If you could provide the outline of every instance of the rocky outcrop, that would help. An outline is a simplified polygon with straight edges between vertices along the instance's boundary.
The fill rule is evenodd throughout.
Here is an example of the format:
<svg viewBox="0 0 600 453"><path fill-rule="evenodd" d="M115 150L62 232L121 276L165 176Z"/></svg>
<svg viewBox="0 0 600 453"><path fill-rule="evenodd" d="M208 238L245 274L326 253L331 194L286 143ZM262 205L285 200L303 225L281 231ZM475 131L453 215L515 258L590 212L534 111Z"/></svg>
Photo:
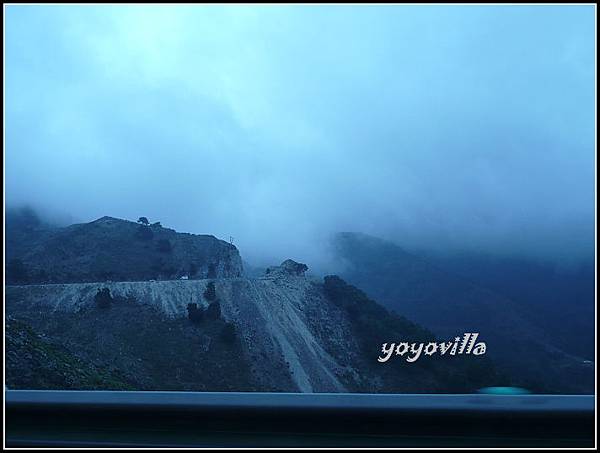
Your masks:
<svg viewBox="0 0 600 453"><path fill-rule="evenodd" d="M117 300L129 298L141 306L157 308L167 320L187 319L187 304L192 302L206 309L210 304L203 296L209 283L214 282L223 320L234 323L260 388L305 392L320 391L337 392L347 390L339 376L343 369L315 337L310 326L314 323L329 324L334 321L338 324L337 341L343 342L345 337L351 338L347 322L340 311L328 304L312 283L305 279L298 279L283 285L269 279L259 279L253 280L237 278L231 279L142 282L125 282L14 286L9 288L9 310L33 318L35 313L44 312L48 317L82 313L95 308L94 296L99 288L108 288L113 298ZM44 330L45 319L38 319L33 321L37 328ZM320 319L313 318L312 313L319 313L324 316Z"/></svg>
<svg viewBox="0 0 600 453"><path fill-rule="evenodd" d="M296 277L302 277L308 269L307 264L299 263L290 259L287 259L279 266L268 267L265 272L265 276L267 276L271 278L291 276Z"/></svg>
<svg viewBox="0 0 600 453"><path fill-rule="evenodd" d="M10 251L8 283L63 283L105 281L130 281L186 278L225 278L238 277L243 274L242 260L236 247L213 236L182 233L163 227L159 224L145 225L110 217L103 217L93 222L46 230L36 235L34 231L25 237L13 234L8 239L7 247ZM26 239L27 244L15 243Z"/></svg>

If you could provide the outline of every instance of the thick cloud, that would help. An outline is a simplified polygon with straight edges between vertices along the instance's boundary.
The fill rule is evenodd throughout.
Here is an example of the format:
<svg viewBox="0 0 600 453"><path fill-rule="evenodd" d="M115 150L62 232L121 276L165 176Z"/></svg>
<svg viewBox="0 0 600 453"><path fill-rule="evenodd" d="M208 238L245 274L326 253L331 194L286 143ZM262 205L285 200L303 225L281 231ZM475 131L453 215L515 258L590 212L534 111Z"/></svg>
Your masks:
<svg viewBox="0 0 600 453"><path fill-rule="evenodd" d="M6 205L27 203L43 210L67 213L80 222L108 215L133 219L143 215L178 230L233 238L247 260L271 262L289 257L310 263L325 261L323 241L331 231L355 230L391 238L408 247L512 253L555 260L576 260L594 254L595 124L595 12L593 6L306 6L302 7L84 6L7 6L5 57Z"/></svg>

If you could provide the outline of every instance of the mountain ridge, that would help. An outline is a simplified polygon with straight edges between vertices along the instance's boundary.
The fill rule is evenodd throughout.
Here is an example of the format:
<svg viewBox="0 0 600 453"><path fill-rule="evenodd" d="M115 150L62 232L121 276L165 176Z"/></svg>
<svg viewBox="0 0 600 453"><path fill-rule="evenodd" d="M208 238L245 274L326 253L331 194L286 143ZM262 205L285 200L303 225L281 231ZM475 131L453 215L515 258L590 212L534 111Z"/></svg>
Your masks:
<svg viewBox="0 0 600 453"><path fill-rule="evenodd" d="M120 363L120 371L126 374L129 362L139 371L126 377L143 388L200 389L261 389L265 391L335 392L471 392L482 386L516 384L538 392L586 393L589 388L589 368L548 343L543 334L514 315L510 301L428 265L427 261L396 248L373 253L372 246L347 248L351 256L340 275L321 278L306 275L309 266L291 260L266 268L263 275L244 276L241 257L233 245L210 236L179 233L157 224L147 225L106 216L91 222L53 230L20 228L24 233L10 244L31 278L9 280L5 287L7 312L40 333L54 337L78 356L83 351L92 362ZM397 360L385 367L376 362L383 342L447 340L468 332L480 332L480 339L489 343L489 358L430 358L408 365ZM233 355L233 360L244 373L215 387L214 374L201 372L194 367L204 362L233 374L236 367L212 355ZM367 240L380 245L385 242L368 236L344 233L345 240ZM149 325L153 327L177 353L158 342ZM177 376L165 375L157 366L162 363L168 370L174 364ZM144 349L149 340L161 353L155 357ZM151 266L157 256L169 262L159 270ZM185 359L190 343L198 346L189 364ZM399 295L398 304L390 306L389 293ZM103 292L108 299L101 304L97 299ZM223 338L236 338L232 344L223 343ZM46 270L45 279L39 276L39 269ZM187 272L193 262L197 272ZM147 363L137 363L141 356ZM146 381L138 376L148 374Z"/></svg>
<svg viewBox="0 0 600 453"><path fill-rule="evenodd" d="M554 345L549 334L522 317L515 302L488 289L459 276L454 275L403 249L395 243L362 233L345 233L334 235L332 242L333 250L344 264L339 275L350 283L359 287L388 309L398 312L433 331L437 335L446 336L458 332L478 332L488 340L490 356L501 366L510 371L511 375L523 375L520 385L526 387L545 388L549 391L562 392L593 391L593 366L582 358L566 353ZM573 381L572 376L578 376L578 382Z"/></svg>
<svg viewBox="0 0 600 453"><path fill-rule="evenodd" d="M20 234L7 234L7 280L9 284L38 283L58 283L112 280L146 280L155 279L235 277L243 275L243 266L239 252L234 245L210 235L200 235L176 232L157 223L148 225L108 216L104 216L91 222L41 230L34 229L28 230L21 228Z"/></svg>

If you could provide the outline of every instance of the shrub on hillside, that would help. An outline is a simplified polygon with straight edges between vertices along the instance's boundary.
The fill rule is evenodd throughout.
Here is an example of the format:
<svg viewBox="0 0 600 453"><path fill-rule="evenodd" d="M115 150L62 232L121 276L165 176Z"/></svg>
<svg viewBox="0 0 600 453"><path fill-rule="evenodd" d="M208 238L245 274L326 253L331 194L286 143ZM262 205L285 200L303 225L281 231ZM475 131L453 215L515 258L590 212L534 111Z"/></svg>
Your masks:
<svg viewBox="0 0 600 453"><path fill-rule="evenodd" d="M188 313L188 317L190 321L196 324L200 323L203 320L204 316L204 308L200 307L199 309L196 303L189 303L187 307Z"/></svg>
<svg viewBox="0 0 600 453"><path fill-rule="evenodd" d="M329 300L343 309L348 313L351 320L367 342L375 344L387 341L395 335L401 333L403 337L415 341L427 341L434 337L432 333L408 320L404 317L388 311L369 298L363 291L347 283L337 276L325 276L324 281L324 291Z"/></svg>
<svg viewBox="0 0 600 453"><path fill-rule="evenodd" d="M101 288L103 289L98 288L97 292L94 298L96 304L98 308L104 309L109 308L114 300L110 293L109 288Z"/></svg>
<svg viewBox="0 0 600 453"><path fill-rule="evenodd" d="M211 302L216 300L216 294L215 285L213 281L209 282L205 291L204 292L204 297L207 301Z"/></svg>
<svg viewBox="0 0 600 453"><path fill-rule="evenodd" d="M221 316L221 310L220 303L219 301L215 301L211 303L210 303L206 310L206 316L208 319L215 320L220 318Z"/></svg>

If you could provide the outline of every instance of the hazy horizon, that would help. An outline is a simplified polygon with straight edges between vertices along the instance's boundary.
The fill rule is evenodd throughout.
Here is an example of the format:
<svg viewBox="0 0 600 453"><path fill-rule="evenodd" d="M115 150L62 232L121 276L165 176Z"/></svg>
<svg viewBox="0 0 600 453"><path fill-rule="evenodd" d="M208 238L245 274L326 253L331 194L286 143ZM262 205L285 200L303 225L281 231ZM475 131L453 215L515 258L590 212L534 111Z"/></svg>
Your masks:
<svg viewBox="0 0 600 453"><path fill-rule="evenodd" d="M524 257L555 263L576 263L595 255L595 11L593 6L43 6L9 5L5 9L5 207L29 205L42 215L65 223L88 222L106 215L134 221L141 215L175 230L233 239L246 261L268 265L289 257L316 267L328 265L327 236L338 231L356 231L388 239L404 247L452 253L462 251Z"/></svg>

